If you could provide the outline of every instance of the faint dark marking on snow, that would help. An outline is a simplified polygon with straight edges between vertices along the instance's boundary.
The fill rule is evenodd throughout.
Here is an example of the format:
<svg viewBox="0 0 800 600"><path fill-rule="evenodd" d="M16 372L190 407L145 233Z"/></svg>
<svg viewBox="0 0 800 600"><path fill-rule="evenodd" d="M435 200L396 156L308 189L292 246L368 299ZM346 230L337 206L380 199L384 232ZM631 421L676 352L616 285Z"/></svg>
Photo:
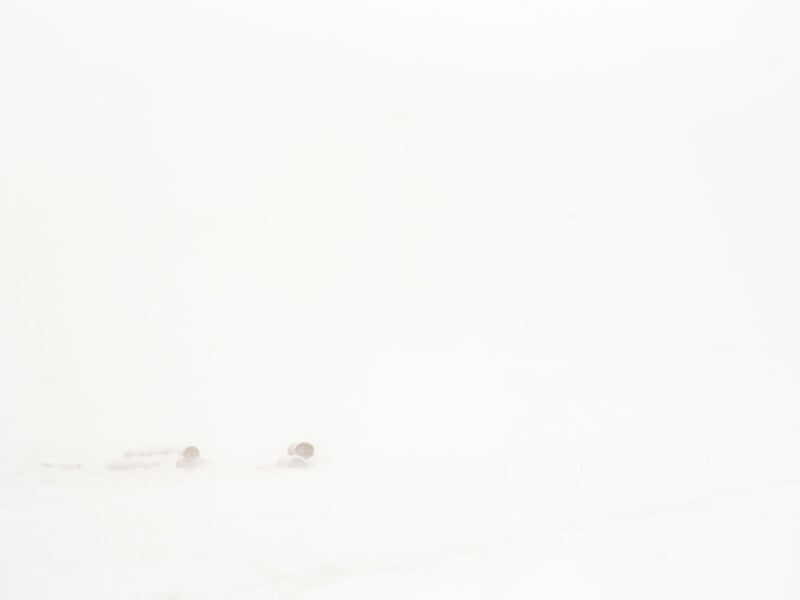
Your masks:
<svg viewBox="0 0 800 600"><path fill-rule="evenodd" d="M161 448L156 448L134 449L126 451L123 456L127 459L132 458L143 458L157 456L165 456L173 454L177 455L181 452L181 448L175 447L159 447Z"/></svg>
<svg viewBox="0 0 800 600"><path fill-rule="evenodd" d="M45 468L52 468L66 470L75 470L82 469L83 465L80 463L59 463L41 462L41 466Z"/></svg>

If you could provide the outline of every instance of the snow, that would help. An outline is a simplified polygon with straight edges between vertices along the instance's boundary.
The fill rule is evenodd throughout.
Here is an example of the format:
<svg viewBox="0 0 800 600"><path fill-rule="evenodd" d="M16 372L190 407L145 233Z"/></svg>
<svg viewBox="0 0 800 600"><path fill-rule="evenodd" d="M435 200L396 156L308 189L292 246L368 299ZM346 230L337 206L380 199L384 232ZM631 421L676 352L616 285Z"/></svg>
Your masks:
<svg viewBox="0 0 800 600"><path fill-rule="evenodd" d="M320 0L145 0L124 4L92 0L0 3L0 569L0 599L419 598L799 598L800 502L800 241L800 145L800 3L777 0L500 0L496 2ZM305 439L318 450L306 469L284 468L289 445ZM202 454L197 469L176 468L182 450L194 444Z"/></svg>
<svg viewBox="0 0 800 600"><path fill-rule="evenodd" d="M252 465L217 465L188 471L174 468L121 472L88 465L77 471L58 471L25 465L3 475L0 517L4 593L10 598L253 598L424 597L523 597L578 598L586 594L619 598L654 597L792 598L799 588L796 564L800 541L800 479L777 480L774 472L739 474L742 482L712 466L678 468L627 479L586 482L584 475L532 481L531 473L505 472L500 457L483 460L454 460L348 465L324 462L307 469L256 468Z"/></svg>

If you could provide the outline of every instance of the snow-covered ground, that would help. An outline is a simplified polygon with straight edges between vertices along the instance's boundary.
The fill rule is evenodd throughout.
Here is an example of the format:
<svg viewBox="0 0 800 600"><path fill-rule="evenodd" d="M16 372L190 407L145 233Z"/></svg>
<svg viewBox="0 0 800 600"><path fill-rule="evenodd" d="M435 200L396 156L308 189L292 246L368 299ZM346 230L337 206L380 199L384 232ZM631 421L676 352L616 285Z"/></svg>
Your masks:
<svg viewBox="0 0 800 600"><path fill-rule="evenodd" d="M800 2L793 0L139 0L3 0L0 4L0 599L475 598L554 599L800 599L800 36ZM290 443L308 439L320 450L311 469L276 468ZM201 448L201 468L176 469L177 452L187 444Z"/></svg>
<svg viewBox="0 0 800 600"><path fill-rule="evenodd" d="M377 464L368 460L346 466L324 460L310 469L286 469L254 464L215 464L189 472L169 466L139 471L115 471L85 462L81 468L61 470L28 463L4 468L0 485L0 527L4 598L168 598L172 599L440 597L577 598L796 598L800 587L800 476L786 477L794 460L762 470L724 456L716 464L684 465L627 478L596 478L575 471L570 477L541 477L535 468L493 455L482 459L450 456L438 460Z"/></svg>

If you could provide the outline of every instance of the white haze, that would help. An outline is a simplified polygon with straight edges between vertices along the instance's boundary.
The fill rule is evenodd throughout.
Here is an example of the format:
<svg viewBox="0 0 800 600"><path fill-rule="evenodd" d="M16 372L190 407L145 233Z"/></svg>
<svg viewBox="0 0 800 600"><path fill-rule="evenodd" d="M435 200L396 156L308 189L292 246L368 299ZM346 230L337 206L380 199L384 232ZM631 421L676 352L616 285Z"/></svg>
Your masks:
<svg viewBox="0 0 800 600"><path fill-rule="evenodd" d="M692 562L727 548L725 518L750 528L742 538L773 548L753 580L774 582L762 597L797 598L800 583L788 565L800 557L796 482L800 472L800 178L800 3L776 0L458 2L274 1L6 2L0 8L0 446L7 480L28 482L0 501L1 535L26 537L20 524L41 522L31 505L41 488L53 513L48 542L66 554L91 510L109 511L103 531L121 547L156 548L161 530L145 540L115 515L121 507L160 506L174 475L107 474L103 466L130 448L196 444L213 463L176 492L193 498L213 489L213 504L194 508L205 519L220 506L242 505L244 530L276 535L284 549L302 547L292 527L301 527L319 553L282 564L273 545L241 543L240 558L273 565L233 590L219 582L243 574L243 561L201 572L167 552L145 571L117 572L123 557L86 554L109 579L91 591L80 574L61 588L66 597L202 598L347 596L462 597L604 597L619 579L599 575L588 588L558 587L558 573L571 582L602 564L603 554L627 548L623 536L594 532L561 550L522 533L535 526L564 532L587 522L613 528L617 509L628 515L738 490L753 501L663 527L687 553L671 592L689 598L754 597L736 582L728 592L706 586L754 557L724 554L718 572ZM318 467L289 477L256 470L300 438L317 444ZM56 597L24 576L37 560L8 541L0 557L18 573L10 598ZM287 520L259 522L258 494L285 496L282 486L319 498L295 515L292 505L274 506ZM453 544L482 549L463 564L401 547L424 546ZM89 472L36 471L41 461L81 462ZM466 584L470 572L496 563L504 555L485 588ZM776 539L752 519L779 514L785 527ZM195 525L158 513L185 536ZM708 535L698 547L689 533L695 519ZM623 510L579 498L622 498ZM517 560L521 584L502 583ZM645 597L632 586L615 597ZM419 571L436 580L416 585ZM335 574L315 578L322 564Z"/></svg>

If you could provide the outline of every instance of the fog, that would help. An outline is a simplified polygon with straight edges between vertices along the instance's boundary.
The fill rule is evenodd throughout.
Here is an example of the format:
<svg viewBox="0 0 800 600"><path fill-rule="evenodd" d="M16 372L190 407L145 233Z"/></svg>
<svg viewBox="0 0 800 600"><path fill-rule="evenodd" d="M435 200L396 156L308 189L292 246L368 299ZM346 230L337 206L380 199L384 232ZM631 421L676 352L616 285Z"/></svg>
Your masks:
<svg viewBox="0 0 800 600"><path fill-rule="evenodd" d="M97 487L110 486L102 467L129 448L197 445L212 463L190 488L202 495L201 476L233 499L253 493L225 486L225 464L240 473L277 460L292 441L314 441L321 462L303 484L346 503L353 481L368 473L414 497L457 489L441 505L467 511L464 498L481 487L488 495L474 525L519 499L641 477L723 477L725 489L794 479L798 474L800 307L800 145L800 4L786 1L648 1L426 2L146 1L124 4L93 1L24 3L10 0L0 6L0 439L5 463L78 460L97 469ZM307 597L302 568L277 580L286 597ZM201 597L241 597L195 581ZM68 498L98 498L95 484L84 483ZM433 569L431 560L400 560L404 570ZM776 587L772 598L800 590L797 579ZM123 484L132 495L143 493L133 473ZM710 573L684 571L689 582L710 581ZM683 597L721 597L700 586ZM50 597L19 585L16 597ZM367 595L366 588L347 589L348 597ZM526 597L509 586L502 597ZM111 583L104 593L122 597Z"/></svg>

